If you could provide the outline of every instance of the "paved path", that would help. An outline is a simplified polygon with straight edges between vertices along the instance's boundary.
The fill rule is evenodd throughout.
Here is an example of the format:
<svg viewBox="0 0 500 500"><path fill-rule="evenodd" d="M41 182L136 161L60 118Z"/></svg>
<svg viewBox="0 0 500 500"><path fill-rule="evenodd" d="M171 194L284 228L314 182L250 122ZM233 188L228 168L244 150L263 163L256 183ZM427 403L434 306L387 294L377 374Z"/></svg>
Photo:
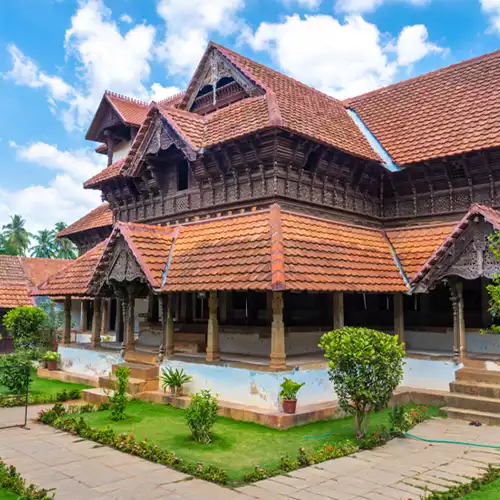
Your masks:
<svg viewBox="0 0 500 500"><path fill-rule="evenodd" d="M433 445L409 439L396 439L382 447L324 463L253 484L234 491L206 482L112 449L95 444L32 422L29 430L16 428L0 430L0 457L6 462L15 466L27 480L41 487L56 489L56 500L132 499L209 500L291 499L302 500L414 500L423 495L423 489L443 490L480 474L488 464L500 464L500 450L496 450L460 445L437 444ZM413 432L422 437L487 443L500 445L500 427L471 427L467 423L453 420L432 420L418 426ZM11 410L0 410L0 422L4 420Z"/></svg>

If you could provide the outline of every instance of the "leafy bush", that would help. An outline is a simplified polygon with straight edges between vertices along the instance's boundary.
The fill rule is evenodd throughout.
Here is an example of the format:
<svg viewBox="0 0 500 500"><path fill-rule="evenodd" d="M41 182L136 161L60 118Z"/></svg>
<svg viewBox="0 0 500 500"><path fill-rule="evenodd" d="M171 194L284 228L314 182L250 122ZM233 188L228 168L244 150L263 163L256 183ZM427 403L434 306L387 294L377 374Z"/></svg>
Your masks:
<svg viewBox="0 0 500 500"><path fill-rule="evenodd" d="M408 432L412 428L419 423L425 421L428 417L427 411L428 407L424 405L419 405L415 408L409 408L404 405L395 405L392 409L390 416L389 414L390 428L391 432L402 433Z"/></svg>
<svg viewBox="0 0 500 500"><path fill-rule="evenodd" d="M26 487L26 482L17 472L15 467L9 466L0 460L0 486L9 490L16 494L20 500L49 500L55 497L47 490L38 488L32 484Z"/></svg>
<svg viewBox="0 0 500 500"><path fill-rule="evenodd" d="M304 383L300 383L296 382L291 379L284 377L284 381L281 385L281 390L280 395L283 400L296 400L298 391L306 384Z"/></svg>
<svg viewBox="0 0 500 500"><path fill-rule="evenodd" d="M183 368L179 369L174 369L171 367L166 368L168 369L163 369L160 377L162 389L166 392L167 386L170 390L171 394L176 395L181 395L183 385L192 381L192 376L190 376L185 372Z"/></svg>
<svg viewBox="0 0 500 500"><path fill-rule="evenodd" d="M29 354L21 350L20 352L2 356L0 356L0 386L6 387L11 394L22 394L26 392L27 387L25 386L31 384L31 371L32 363Z"/></svg>
<svg viewBox="0 0 500 500"><path fill-rule="evenodd" d="M15 349L18 350L42 346L43 342L42 331L46 321L46 313L38 307L28 306L22 306L11 310L3 317L3 325L12 334Z"/></svg>
<svg viewBox="0 0 500 500"><path fill-rule="evenodd" d="M61 355L59 353L52 351L48 351L43 355L42 359L45 361L58 361L61 359Z"/></svg>
<svg viewBox="0 0 500 500"><path fill-rule="evenodd" d="M44 404L68 401L69 400L77 400L81 398L81 389L71 389L67 391L63 390L54 395L48 394L28 394L28 405L40 404ZM23 406L25 405L25 395L20 396L4 397L0 399L0 408Z"/></svg>
<svg viewBox="0 0 500 500"><path fill-rule="evenodd" d="M378 331L365 328L351 327L346 327L323 334L319 345L325 352L325 357L329 363L329 376L339 400L340 406L346 411L354 415L355 419L356 434L359 439L366 433L368 426L370 413L386 407L394 391L403 378L403 368L404 348L399 344L396 336L391 336Z"/></svg>
<svg viewBox="0 0 500 500"><path fill-rule="evenodd" d="M209 390L202 390L192 396L190 403L186 411L186 419L194 440L198 443L205 444L211 442L212 436L212 428L215 422L216 415L220 407L217 398L213 396Z"/></svg>
<svg viewBox="0 0 500 500"><path fill-rule="evenodd" d="M114 395L110 398L111 408L111 419L115 421L125 420L125 410L128 402L127 393L129 372L129 368L125 366L121 366L116 369L117 384Z"/></svg>

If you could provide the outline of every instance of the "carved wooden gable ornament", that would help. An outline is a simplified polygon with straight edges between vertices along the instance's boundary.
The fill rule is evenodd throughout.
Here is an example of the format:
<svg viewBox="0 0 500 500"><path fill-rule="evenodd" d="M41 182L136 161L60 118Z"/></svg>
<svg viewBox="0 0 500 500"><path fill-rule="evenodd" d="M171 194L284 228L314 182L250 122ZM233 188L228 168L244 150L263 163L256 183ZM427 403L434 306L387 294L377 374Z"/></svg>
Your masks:
<svg viewBox="0 0 500 500"><path fill-rule="evenodd" d="M475 215L471 219L465 229L458 234L456 238L452 238L439 249L433 262L429 262L427 271L421 272L417 278L418 282L413 290L417 293L426 292L443 279L455 276L469 281L480 277L493 278L495 273L500 273L500 262L489 249L488 237L495 229L482 215Z"/></svg>
<svg viewBox="0 0 500 500"><path fill-rule="evenodd" d="M90 126L86 135L86 139L98 141L102 142L105 139L104 132L108 128L123 124L123 120L118 113L110 103L105 96L104 96L96 114Z"/></svg>

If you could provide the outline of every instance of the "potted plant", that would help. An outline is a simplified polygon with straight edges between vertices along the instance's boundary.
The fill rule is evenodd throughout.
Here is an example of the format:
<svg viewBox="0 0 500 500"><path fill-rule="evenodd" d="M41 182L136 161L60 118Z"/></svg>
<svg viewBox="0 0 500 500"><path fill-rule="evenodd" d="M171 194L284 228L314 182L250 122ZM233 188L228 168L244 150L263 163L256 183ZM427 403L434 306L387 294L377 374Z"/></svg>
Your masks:
<svg viewBox="0 0 500 500"><path fill-rule="evenodd" d="M280 394L282 401L283 411L286 413L292 414L296 412L297 398L297 392L306 384L296 382L286 377L285 376L284 381L281 385L281 390Z"/></svg>
<svg viewBox="0 0 500 500"><path fill-rule="evenodd" d="M175 369L170 367L162 370L162 374L160 377L161 381L161 385L164 391L166 391L167 387L170 389L170 393L175 396L183 396L183 385L191 381L192 381L192 377L185 372L183 368L179 369Z"/></svg>
<svg viewBox="0 0 500 500"><path fill-rule="evenodd" d="M48 370L52 371L57 369L58 361L60 360L61 356L58 352L48 351L43 355L43 359L46 363Z"/></svg>

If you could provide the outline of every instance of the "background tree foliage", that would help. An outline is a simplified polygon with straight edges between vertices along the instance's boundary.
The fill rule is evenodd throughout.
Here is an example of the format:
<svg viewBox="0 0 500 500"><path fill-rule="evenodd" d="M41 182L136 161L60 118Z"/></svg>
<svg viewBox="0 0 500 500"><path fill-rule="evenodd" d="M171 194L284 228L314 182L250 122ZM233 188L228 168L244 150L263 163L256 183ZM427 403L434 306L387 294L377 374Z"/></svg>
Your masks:
<svg viewBox="0 0 500 500"><path fill-rule="evenodd" d="M370 413L381 409L387 406L394 391L401 381L403 376L403 369L404 347L398 343L398 338L379 331L358 327L346 327L323 334L319 345L325 352L325 357L329 363L329 376L339 400L340 407L355 416L356 436L361 439L365 434L368 428Z"/></svg>
<svg viewBox="0 0 500 500"><path fill-rule="evenodd" d="M21 306L7 312L3 319L3 326L11 333L16 351L29 350L46 347L47 339L43 331L46 326L47 316L43 310L37 307L29 306Z"/></svg>

